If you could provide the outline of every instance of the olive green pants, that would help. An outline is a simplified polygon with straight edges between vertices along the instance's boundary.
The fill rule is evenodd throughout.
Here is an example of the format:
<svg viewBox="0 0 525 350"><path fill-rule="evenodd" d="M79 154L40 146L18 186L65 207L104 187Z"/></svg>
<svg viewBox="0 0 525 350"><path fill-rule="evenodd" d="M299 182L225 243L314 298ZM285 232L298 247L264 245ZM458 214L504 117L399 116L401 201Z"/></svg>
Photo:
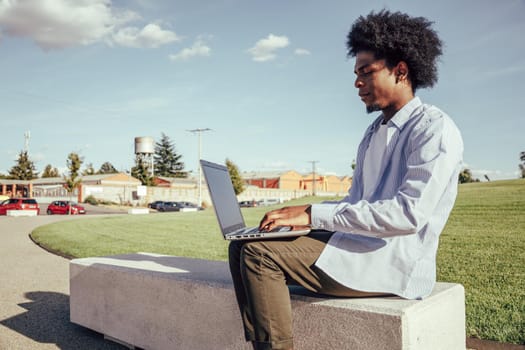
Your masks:
<svg viewBox="0 0 525 350"><path fill-rule="evenodd" d="M322 231L295 238L284 238L272 240L244 241L231 241L229 248L229 262L237 300L243 322L246 340L253 342L255 349L289 349L293 347L291 300L287 284L294 284L299 285L313 292L335 296L350 297L380 295L376 293L369 293L353 290L339 284L324 273L314 265L328 241L332 233Z"/></svg>

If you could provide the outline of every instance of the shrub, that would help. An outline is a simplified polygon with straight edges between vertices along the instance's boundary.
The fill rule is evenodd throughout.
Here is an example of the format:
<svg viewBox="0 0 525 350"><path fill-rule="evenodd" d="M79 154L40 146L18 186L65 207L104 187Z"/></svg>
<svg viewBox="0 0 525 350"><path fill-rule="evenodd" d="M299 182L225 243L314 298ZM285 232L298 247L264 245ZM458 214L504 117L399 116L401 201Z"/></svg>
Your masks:
<svg viewBox="0 0 525 350"><path fill-rule="evenodd" d="M97 200L94 196L90 195L88 196L84 199L84 203L87 203L93 205L98 205L98 201Z"/></svg>

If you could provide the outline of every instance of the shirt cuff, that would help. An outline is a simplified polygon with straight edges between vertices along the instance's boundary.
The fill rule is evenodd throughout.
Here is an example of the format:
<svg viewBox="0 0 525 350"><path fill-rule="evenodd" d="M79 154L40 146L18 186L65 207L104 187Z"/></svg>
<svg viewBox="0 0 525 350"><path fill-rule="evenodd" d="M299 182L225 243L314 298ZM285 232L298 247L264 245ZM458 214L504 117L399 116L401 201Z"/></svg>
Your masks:
<svg viewBox="0 0 525 350"><path fill-rule="evenodd" d="M318 229L330 231L334 231L333 216L334 209L336 205L334 204L311 204L311 224L313 229Z"/></svg>

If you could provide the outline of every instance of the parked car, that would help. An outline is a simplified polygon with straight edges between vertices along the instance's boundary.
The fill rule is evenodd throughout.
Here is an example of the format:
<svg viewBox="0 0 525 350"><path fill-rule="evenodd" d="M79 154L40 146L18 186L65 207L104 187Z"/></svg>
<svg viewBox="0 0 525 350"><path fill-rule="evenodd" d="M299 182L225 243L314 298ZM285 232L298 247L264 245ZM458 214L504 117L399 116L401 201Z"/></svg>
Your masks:
<svg viewBox="0 0 525 350"><path fill-rule="evenodd" d="M178 202L169 201L165 201L161 205L157 207L157 210L161 212L178 211L182 208L182 205Z"/></svg>
<svg viewBox="0 0 525 350"><path fill-rule="evenodd" d="M164 212L173 211L179 211L183 212L188 211L196 211L204 209L201 207L199 207L195 204L190 202L175 202L169 201L171 202L164 202L163 205L158 208L158 211Z"/></svg>
<svg viewBox="0 0 525 350"><path fill-rule="evenodd" d="M204 210L204 208L197 205L197 204L190 202L180 202L185 208L189 208L189 209L193 208L199 210Z"/></svg>
<svg viewBox="0 0 525 350"><path fill-rule="evenodd" d="M0 203L0 215L6 215L8 210L36 210L38 215L40 211L39 205L36 200L31 198L11 198L7 199Z"/></svg>
<svg viewBox="0 0 525 350"><path fill-rule="evenodd" d="M243 201L239 202L239 206L242 207L254 207L258 206L258 205L257 201L253 200L248 200L250 201Z"/></svg>
<svg viewBox="0 0 525 350"><path fill-rule="evenodd" d="M158 210L160 206L161 206L166 202L162 201L155 201L153 202L148 204L148 206L149 208Z"/></svg>
<svg viewBox="0 0 525 350"><path fill-rule="evenodd" d="M266 206L275 205L283 203L284 202L280 199L274 198L266 198L268 199L263 199L258 201L258 205L261 206Z"/></svg>
<svg viewBox="0 0 525 350"><path fill-rule="evenodd" d="M84 207L74 202L65 201L59 200L60 201L55 201L48 205L47 211L46 211L48 215L60 214L65 215L69 214L70 206L72 215L81 214L87 213Z"/></svg>

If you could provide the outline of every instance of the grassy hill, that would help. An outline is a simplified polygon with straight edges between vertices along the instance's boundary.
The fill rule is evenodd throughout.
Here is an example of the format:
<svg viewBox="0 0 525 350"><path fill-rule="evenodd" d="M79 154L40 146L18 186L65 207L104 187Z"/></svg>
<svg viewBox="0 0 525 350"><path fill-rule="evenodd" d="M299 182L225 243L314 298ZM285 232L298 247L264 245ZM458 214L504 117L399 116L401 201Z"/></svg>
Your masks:
<svg viewBox="0 0 525 350"><path fill-rule="evenodd" d="M453 211L441 238L437 264L439 280L461 283L465 286L466 294L467 334L478 338L525 344L525 180L510 180L479 183L463 184L459 186L460 191Z"/></svg>
<svg viewBox="0 0 525 350"><path fill-rule="evenodd" d="M462 283L466 288L467 335L495 341L525 344L525 180L516 180L463 184L459 186L459 194L454 209L441 237L437 264L439 281ZM98 218L86 218L56 223L38 228L32 234L34 239L44 245L67 256L75 257L99 256L140 251L217 260L227 260L226 243L220 235L213 210L206 210L198 213L169 213L141 216L118 216ZM242 209L248 225L256 225L264 213L272 207ZM327 200L315 197L288 202L289 205Z"/></svg>

